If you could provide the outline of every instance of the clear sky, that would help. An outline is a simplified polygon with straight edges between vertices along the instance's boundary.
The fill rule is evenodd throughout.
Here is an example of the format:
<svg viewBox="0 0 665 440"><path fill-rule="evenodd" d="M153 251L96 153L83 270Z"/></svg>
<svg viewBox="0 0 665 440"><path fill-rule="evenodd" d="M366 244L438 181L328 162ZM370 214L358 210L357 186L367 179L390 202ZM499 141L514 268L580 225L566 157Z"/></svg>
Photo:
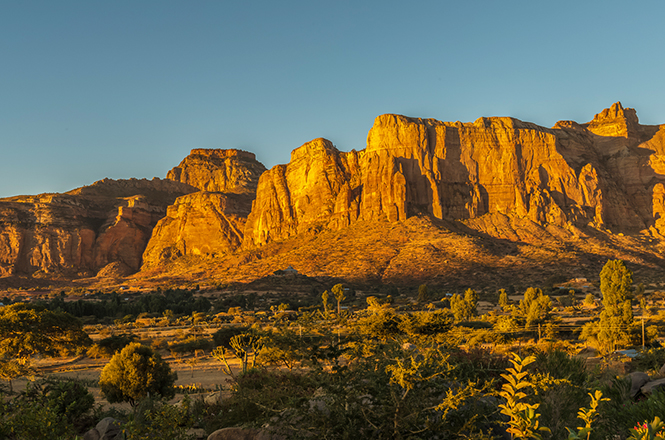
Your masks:
<svg viewBox="0 0 665 440"><path fill-rule="evenodd" d="M585 122L616 101L636 109L643 124L665 124L665 1L473 1L342 1L206 1L134 0L128 1L0 0L0 196L66 191L105 178L162 178L194 148L239 148L251 151L268 167L289 161L291 150L316 137L329 138L340 150L363 149L375 116L385 113L467 122L482 116L511 116L549 127L562 118Z"/></svg>

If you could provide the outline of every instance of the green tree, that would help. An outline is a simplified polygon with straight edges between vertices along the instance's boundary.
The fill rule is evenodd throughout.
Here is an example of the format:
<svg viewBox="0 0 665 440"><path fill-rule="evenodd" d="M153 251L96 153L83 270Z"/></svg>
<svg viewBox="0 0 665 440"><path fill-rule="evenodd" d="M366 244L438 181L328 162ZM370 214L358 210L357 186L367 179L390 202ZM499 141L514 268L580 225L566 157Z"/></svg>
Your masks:
<svg viewBox="0 0 665 440"><path fill-rule="evenodd" d="M633 284L632 273L622 260L608 260L601 271L600 276L602 299L604 310L600 313L599 329L597 336L598 341L604 351L609 352L614 351L618 344L624 343L629 339L628 328L633 320L631 300L632 282Z"/></svg>
<svg viewBox="0 0 665 440"><path fill-rule="evenodd" d="M519 302L519 308L515 308L512 313L514 318L525 323L525 328L528 329L535 325L544 323L550 318L550 314L552 307L551 300L549 296L543 294L542 290L538 288L529 287L525 292L523 300Z"/></svg>
<svg viewBox="0 0 665 440"><path fill-rule="evenodd" d="M419 304L423 304L429 300L430 296L428 290L427 284L423 284L419 286L418 291L418 296L417 300Z"/></svg>
<svg viewBox="0 0 665 440"><path fill-rule="evenodd" d="M334 296L337 301L337 312L339 316L341 313L341 303L345 298L343 285L341 284L337 284L332 288L332 292Z"/></svg>
<svg viewBox="0 0 665 440"><path fill-rule="evenodd" d="M8 380L30 372L30 358L35 355L49 356L64 355L80 350L91 344L91 340L83 330L81 322L76 318L68 313L50 311L41 306L23 303L17 303L11 305L0 307L0 366L0 374L3 378Z"/></svg>
<svg viewBox="0 0 665 440"><path fill-rule="evenodd" d="M508 295L505 289L500 289L499 294L499 306L503 308L507 306L509 304L509 300Z"/></svg>
<svg viewBox="0 0 665 440"><path fill-rule="evenodd" d="M157 395L167 398L172 398L176 394L173 385L177 377L177 373L172 372L167 362L163 361L161 356L150 348L139 343L131 343L113 356L109 362L102 370L99 384L102 392L110 403L121 402L128 402L134 407L138 401L150 395Z"/></svg>
<svg viewBox="0 0 665 440"><path fill-rule="evenodd" d="M450 307L452 312L454 316L455 321L460 321L464 319L465 315L465 311L466 309L464 299L458 294L453 294L450 298Z"/></svg>
<svg viewBox="0 0 665 440"><path fill-rule="evenodd" d="M617 309L621 308L626 300L631 299L632 285L633 281L632 276L632 271L630 271L622 260L608 260L601 271L600 276L600 287L603 298L602 300L604 308L613 316L621 314L622 313Z"/></svg>
<svg viewBox="0 0 665 440"><path fill-rule="evenodd" d="M242 367L242 373L246 373L249 368L254 368L256 364L256 360L260 351L262 350L265 344L263 338L247 333L243 333L230 338L229 344L232 352L239 361ZM224 373L234 378L236 378L226 357L226 349L221 345L211 352L213 357L224 364ZM248 365L251 359L251 366Z"/></svg>
<svg viewBox="0 0 665 440"><path fill-rule="evenodd" d="M477 315L478 293L470 288L465 291L465 300L467 308L467 319Z"/></svg>
<svg viewBox="0 0 665 440"><path fill-rule="evenodd" d="M478 294L472 289L467 289L463 297L457 294L453 295L450 300L451 311L452 311L456 321L467 320L476 315L477 315Z"/></svg>
<svg viewBox="0 0 665 440"><path fill-rule="evenodd" d="M327 290L323 292L322 296L322 300L324 309L324 312L327 316L328 310L328 304L329 294Z"/></svg>

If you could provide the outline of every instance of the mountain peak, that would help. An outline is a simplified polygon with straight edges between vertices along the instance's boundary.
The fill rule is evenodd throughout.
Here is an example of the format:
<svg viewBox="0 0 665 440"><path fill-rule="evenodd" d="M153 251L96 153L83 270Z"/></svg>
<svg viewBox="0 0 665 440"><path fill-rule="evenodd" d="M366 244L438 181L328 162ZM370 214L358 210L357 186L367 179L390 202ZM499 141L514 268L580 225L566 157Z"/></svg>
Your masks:
<svg viewBox="0 0 665 440"><path fill-rule="evenodd" d="M616 102L610 107L595 115L593 120L585 125L588 130L595 134L602 136L622 137L631 138L636 136L639 126L639 121L636 112L633 108L624 108L620 102Z"/></svg>

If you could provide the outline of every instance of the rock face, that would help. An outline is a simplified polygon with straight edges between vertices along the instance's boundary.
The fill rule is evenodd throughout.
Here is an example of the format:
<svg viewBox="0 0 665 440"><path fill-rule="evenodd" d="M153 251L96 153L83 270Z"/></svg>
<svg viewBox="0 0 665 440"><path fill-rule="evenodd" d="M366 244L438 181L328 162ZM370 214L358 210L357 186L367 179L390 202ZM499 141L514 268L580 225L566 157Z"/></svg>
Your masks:
<svg viewBox="0 0 665 440"><path fill-rule="evenodd" d="M618 232L633 233L650 229L654 235L663 235L665 183L665 126L641 126L634 111L616 103L585 125L563 120L550 129L510 118L481 118L472 123L446 122L387 114L378 117L369 133L365 151L341 153L324 139L317 139L293 151L290 164L276 166L261 177L254 206L247 222L245 246L251 247L311 230L342 228L357 220L375 220L402 221L411 215L426 214L438 219L455 220L474 219L496 214L564 227L593 225Z"/></svg>
<svg viewBox="0 0 665 440"><path fill-rule="evenodd" d="M173 205L168 208L167 215L155 227L151 238L143 255L143 268L148 269L158 266L163 262L190 255L207 257L235 251L242 244L246 219L250 213L260 175L265 171L265 167L255 159L254 154L238 150L210 150L194 149L189 156L167 174L167 178L198 187L201 191L178 198Z"/></svg>
<svg viewBox="0 0 665 440"><path fill-rule="evenodd" d="M188 255L211 256L221 253L230 253L240 247L243 239L243 231L246 219L251 209L252 197L244 194L231 194L204 192L198 192L180 197L168 208L166 217L161 220L154 229L151 239L143 255L144 268L154 267L165 261Z"/></svg>
<svg viewBox="0 0 665 440"><path fill-rule="evenodd" d="M341 153L326 139L316 139L292 151L290 164L276 166L262 175L259 181L256 199L245 230L245 245L249 247L262 244L275 239L283 238L309 231L315 232L327 227L337 229L347 226L358 218L359 208L359 191L360 179L359 158L357 152Z"/></svg>
<svg viewBox="0 0 665 440"><path fill-rule="evenodd" d="M194 191L192 187L181 183L156 179L150 181L133 179L122 181L104 179L89 186L77 189L65 194L46 194L35 196L20 196L0 200L0 277L20 273L40 275L90 276L113 261L121 263L132 271L139 270L143 250L157 221L164 216L167 207L176 197Z"/></svg>
<svg viewBox="0 0 665 440"><path fill-rule="evenodd" d="M257 161L253 153L234 149L193 149L190 154L180 164L167 173L167 179L189 184L203 191L242 194L254 194L256 190L258 179L265 170L264 166Z"/></svg>
<svg viewBox="0 0 665 440"><path fill-rule="evenodd" d="M477 273L486 272L483 265L500 264L509 268L520 262L518 242L534 247L521 260L534 260L547 253L550 263L566 251L572 268L577 262L598 263L596 256L621 255L630 247L629 254L649 267L661 267L665 235L665 126L640 125L636 112L617 103L599 113L587 124L561 120L552 129L506 117L481 118L472 123L448 122L389 114L377 117L362 151L341 152L326 139L316 139L292 151L290 163L267 169L250 153L239 150L194 150L162 180L103 181L66 193L0 199L0 277L16 273L121 276L139 269L153 269L180 257L212 257L236 253L224 271L271 273L299 259L301 272L349 277L360 273L388 282L436 277L456 266L461 274L470 261L466 251L477 256ZM340 272L332 270L352 256L354 264ZM608 237L606 251L599 251L601 233ZM480 242L488 237L500 239L485 247ZM541 245L546 240L555 242L546 252ZM321 243L325 237L338 244ZM421 261L416 273L413 261Z"/></svg>

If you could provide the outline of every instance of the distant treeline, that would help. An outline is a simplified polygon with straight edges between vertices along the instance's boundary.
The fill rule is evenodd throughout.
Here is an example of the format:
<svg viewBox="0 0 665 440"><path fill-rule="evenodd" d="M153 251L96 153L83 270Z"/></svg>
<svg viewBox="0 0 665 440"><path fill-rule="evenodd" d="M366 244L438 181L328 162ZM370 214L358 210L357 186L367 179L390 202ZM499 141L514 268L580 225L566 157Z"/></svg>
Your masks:
<svg viewBox="0 0 665 440"><path fill-rule="evenodd" d="M98 319L122 317L129 315L137 316L144 313L161 315L168 310L178 315L188 315L194 312L209 312L212 305L208 299L202 297L194 298L192 291L176 289L141 294L123 295L113 292L109 294L96 294L90 299L80 299L76 301L65 301L63 296L54 298L48 301L37 302L50 310L60 310L71 314L77 317L94 316Z"/></svg>

